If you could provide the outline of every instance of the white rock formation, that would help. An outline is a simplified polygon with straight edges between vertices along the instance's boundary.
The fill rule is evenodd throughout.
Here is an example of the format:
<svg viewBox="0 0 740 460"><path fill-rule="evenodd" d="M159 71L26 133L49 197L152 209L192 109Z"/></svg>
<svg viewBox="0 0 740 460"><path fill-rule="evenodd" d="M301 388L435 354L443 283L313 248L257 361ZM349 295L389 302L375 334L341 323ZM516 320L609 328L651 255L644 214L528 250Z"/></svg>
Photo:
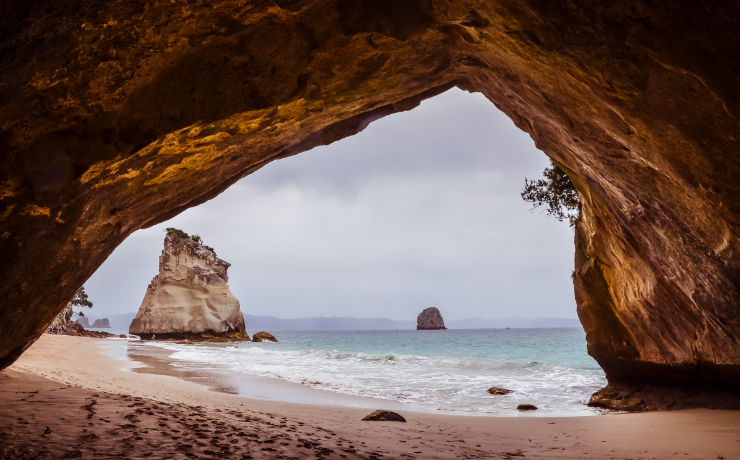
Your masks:
<svg viewBox="0 0 740 460"><path fill-rule="evenodd" d="M130 325L129 333L139 335L143 339L250 340L245 331L244 321L238 300L234 297L229 289L227 271L230 264L216 256L212 249L190 238L184 232L169 230L164 241L164 248L159 260L159 271L150 284L137 314Z"/></svg>

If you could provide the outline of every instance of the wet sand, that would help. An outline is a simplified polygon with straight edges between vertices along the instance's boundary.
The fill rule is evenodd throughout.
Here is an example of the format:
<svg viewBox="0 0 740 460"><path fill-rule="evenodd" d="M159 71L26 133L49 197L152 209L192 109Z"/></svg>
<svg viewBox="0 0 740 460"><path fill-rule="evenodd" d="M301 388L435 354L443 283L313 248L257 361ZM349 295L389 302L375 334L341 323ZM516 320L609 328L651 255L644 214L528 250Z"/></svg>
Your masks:
<svg viewBox="0 0 740 460"><path fill-rule="evenodd" d="M243 374L237 374L225 368L212 365L202 366L198 364L178 362L169 356L174 352L145 344L140 341L111 341L105 341L106 352L114 356L125 357L134 362L141 363L141 367L136 367L130 370L139 373L173 376L208 387L210 390L259 400L318 405L351 407L371 409L402 410L409 410L409 406L396 401L391 401L365 397L348 395L313 387L308 381L305 385L274 378ZM436 413L436 412L415 407L416 412Z"/></svg>
<svg viewBox="0 0 740 460"><path fill-rule="evenodd" d="M541 458L740 458L740 411L699 410L559 418L518 418L455 416L401 411L409 423L360 421L370 410L363 408L289 403L245 398L239 395L210 391L205 386L175 376L126 371L136 363L104 353L106 340L75 337L45 335L10 368L0 372L0 458L105 458L115 456L131 458Z"/></svg>

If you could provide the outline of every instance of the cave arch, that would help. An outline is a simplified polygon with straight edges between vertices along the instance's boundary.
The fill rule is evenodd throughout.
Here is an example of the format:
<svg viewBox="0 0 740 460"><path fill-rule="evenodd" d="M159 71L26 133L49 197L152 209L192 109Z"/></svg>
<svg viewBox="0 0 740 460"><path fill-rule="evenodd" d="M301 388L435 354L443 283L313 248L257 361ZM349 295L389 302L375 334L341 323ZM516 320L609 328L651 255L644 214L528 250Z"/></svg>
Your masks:
<svg viewBox="0 0 740 460"><path fill-rule="evenodd" d="M414 107L422 100L454 86L482 93L534 139L538 148L567 168L583 199L583 216L576 228L575 296L590 351L612 381L710 383L736 387L740 380L740 272L738 232L740 190L738 148L737 6L673 5L648 6L627 0L608 4L583 0L561 5L535 0L529 2L312 0L241 6L221 0L206 6L173 2L131 3L121 0L93 7L83 0L54 2L30 2L2 6L0 57L6 70L0 85L0 148L3 154L0 200L0 240L3 305L0 309L0 368L9 365L36 339L66 301L126 236L206 200L267 163L354 134L379 117Z"/></svg>

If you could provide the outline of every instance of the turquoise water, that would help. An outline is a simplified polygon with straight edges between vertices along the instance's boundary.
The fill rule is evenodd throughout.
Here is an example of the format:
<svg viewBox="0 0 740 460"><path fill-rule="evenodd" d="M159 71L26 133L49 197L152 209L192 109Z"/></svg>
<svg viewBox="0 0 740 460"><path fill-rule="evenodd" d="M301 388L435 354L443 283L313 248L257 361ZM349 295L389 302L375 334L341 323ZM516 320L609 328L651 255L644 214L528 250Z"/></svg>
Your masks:
<svg viewBox="0 0 740 460"><path fill-rule="evenodd" d="M411 408L463 414L496 415L520 415L515 406L522 403L536 404L540 410L527 415L586 415L599 413L585 405L590 395L606 383L604 373L586 352L585 336L581 329L561 328L557 329L491 329L487 330L393 331L279 332L278 343L186 344L151 342L147 345L170 350L177 365L191 368L214 366L227 369L236 374L270 377L347 395L368 397L400 402ZM493 396L485 391L491 386L499 386L514 390L509 395Z"/></svg>

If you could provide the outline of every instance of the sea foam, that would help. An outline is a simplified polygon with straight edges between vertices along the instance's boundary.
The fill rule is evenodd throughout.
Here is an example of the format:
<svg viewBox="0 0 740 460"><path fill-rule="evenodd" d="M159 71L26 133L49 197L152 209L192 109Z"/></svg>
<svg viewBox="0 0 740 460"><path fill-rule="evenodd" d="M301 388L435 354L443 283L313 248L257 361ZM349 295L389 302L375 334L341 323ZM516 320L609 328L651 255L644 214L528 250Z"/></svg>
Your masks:
<svg viewBox="0 0 740 460"><path fill-rule="evenodd" d="M606 383L604 372L585 354L585 343L580 347L573 342L583 341L581 331L533 330L526 333L518 332L506 334L496 330L489 333L457 331L442 331L436 338L451 338L455 340L438 342L431 348L426 340L419 344L418 335L430 332L407 331L351 332L283 333L279 335L281 343L187 344L152 342L148 344L173 352L170 356L178 366L192 368L210 367L228 370L236 374L254 375L273 378L348 395L399 401L412 409L433 410L447 413L493 415L520 415L515 409L518 404L529 403L537 405L540 410L526 415L586 415L599 413L585 405L590 395ZM511 389L513 393L503 396L491 396L486 390L493 385ZM528 347L533 360L506 360L507 353L501 347L509 347L509 356L526 356ZM495 346L498 341L496 349L486 351L486 346ZM531 343L540 343L540 347L533 347ZM363 346L367 351L356 351Z"/></svg>

